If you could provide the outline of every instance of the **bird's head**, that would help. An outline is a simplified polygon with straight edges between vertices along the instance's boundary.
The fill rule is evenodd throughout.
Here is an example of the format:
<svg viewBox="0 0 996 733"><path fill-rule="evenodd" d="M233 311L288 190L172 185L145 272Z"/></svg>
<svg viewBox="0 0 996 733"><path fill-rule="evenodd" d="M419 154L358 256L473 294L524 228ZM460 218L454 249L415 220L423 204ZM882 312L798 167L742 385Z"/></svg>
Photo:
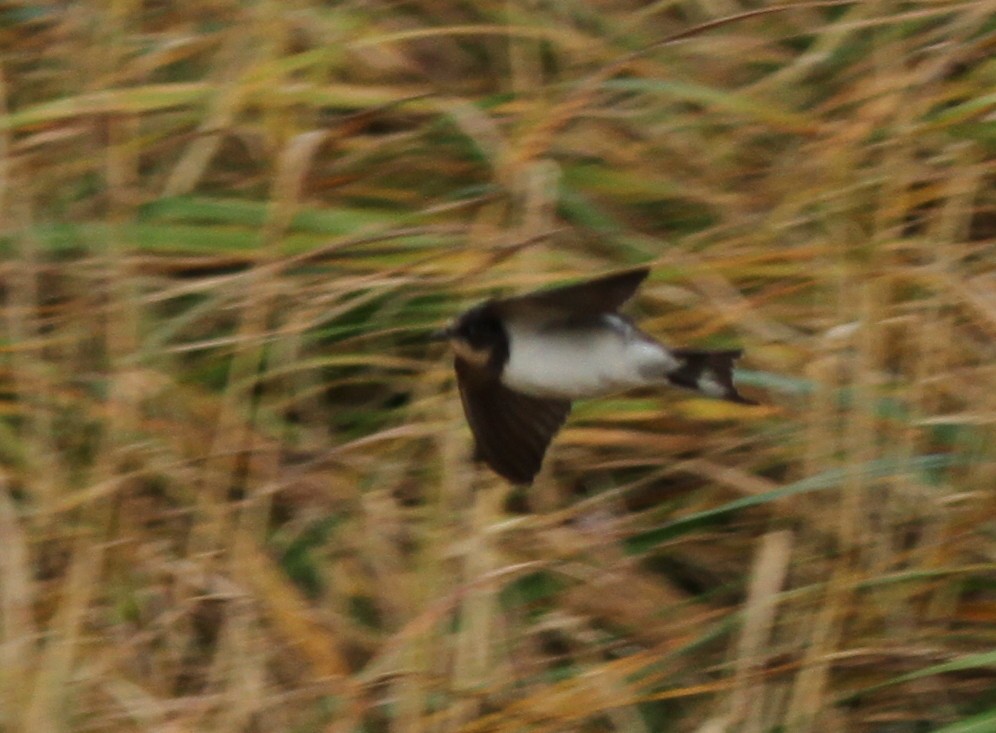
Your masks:
<svg viewBox="0 0 996 733"><path fill-rule="evenodd" d="M433 340L448 340L456 355L466 361L478 366L483 366L496 363L507 352L508 338L500 319L486 303L464 312L448 327L433 334Z"/></svg>

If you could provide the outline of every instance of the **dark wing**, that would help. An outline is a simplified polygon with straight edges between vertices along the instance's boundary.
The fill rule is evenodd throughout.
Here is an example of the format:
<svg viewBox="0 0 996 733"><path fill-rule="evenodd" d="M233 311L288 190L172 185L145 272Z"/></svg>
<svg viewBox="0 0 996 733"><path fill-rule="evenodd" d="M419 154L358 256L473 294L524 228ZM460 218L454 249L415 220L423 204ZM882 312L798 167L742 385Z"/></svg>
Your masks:
<svg viewBox="0 0 996 733"><path fill-rule="evenodd" d="M454 361L464 411L475 438L475 459L484 461L498 474L515 484L530 484L540 468L546 449L563 424L572 407L569 400L532 397L509 389L489 370L474 368L459 358Z"/></svg>
<svg viewBox="0 0 996 733"><path fill-rule="evenodd" d="M592 316L616 311L633 296L639 286L649 274L649 268L642 267L578 283L493 301L493 306L502 316L556 313L567 316Z"/></svg>

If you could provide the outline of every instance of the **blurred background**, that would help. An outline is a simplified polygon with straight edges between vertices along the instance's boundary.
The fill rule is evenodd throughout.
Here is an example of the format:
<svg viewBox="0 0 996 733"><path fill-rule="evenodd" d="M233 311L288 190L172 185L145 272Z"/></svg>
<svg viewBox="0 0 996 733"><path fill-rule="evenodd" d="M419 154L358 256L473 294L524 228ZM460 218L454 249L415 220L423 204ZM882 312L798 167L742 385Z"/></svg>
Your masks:
<svg viewBox="0 0 996 733"><path fill-rule="evenodd" d="M18 0L0 6L0 731L863 731L909 733L996 731L996 4L977 1L740 3L731 0L559 2L45 2ZM448 355L424 337L474 301L645 263L654 272L627 311L648 332L673 345L746 349L738 380L758 408L656 390L579 403L532 490L516 490L474 464Z"/></svg>

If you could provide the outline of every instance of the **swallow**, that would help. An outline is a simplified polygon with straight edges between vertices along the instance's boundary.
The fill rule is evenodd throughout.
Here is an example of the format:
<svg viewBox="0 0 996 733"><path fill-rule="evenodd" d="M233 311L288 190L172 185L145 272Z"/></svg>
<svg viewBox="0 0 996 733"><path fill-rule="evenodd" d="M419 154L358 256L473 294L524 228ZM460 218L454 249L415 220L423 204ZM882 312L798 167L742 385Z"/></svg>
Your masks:
<svg viewBox="0 0 996 733"><path fill-rule="evenodd" d="M670 348L643 332L617 310L632 297L650 271L645 266L574 284L484 302L460 314L448 327L432 335L434 340L448 340L454 355L454 366L464 412L476 442L474 457L514 484L530 484L541 467L547 448L566 420L574 400L605 395L641 387L669 385L737 403L756 404L738 393L732 378L733 363L742 355L741 349L716 351Z"/></svg>

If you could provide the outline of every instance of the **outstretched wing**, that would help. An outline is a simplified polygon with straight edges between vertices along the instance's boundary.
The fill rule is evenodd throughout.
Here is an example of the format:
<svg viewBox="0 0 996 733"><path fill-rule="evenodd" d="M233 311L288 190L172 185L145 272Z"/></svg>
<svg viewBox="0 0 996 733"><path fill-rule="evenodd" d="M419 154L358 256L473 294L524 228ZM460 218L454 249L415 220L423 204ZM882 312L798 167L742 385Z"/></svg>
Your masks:
<svg viewBox="0 0 996 733"><path fill-rule="evenodd" d="M571 409L570 400L532 397L509 389L491 371L476 369L457 357L455 366L461 398L465 414L475 438L475 459L482 460L501 476L516 484L530 484L539 470L548 446L563 424Z"/></svg>
<svg viewBox="0 0 996 733"><path fill-rule="evenodd" d="M649 268L641 267L578 283L492 301L492 305L501 316L559 315L567 317L576 316L593 316L616 311L633 296L639 286L649 274Z"/></svg>

